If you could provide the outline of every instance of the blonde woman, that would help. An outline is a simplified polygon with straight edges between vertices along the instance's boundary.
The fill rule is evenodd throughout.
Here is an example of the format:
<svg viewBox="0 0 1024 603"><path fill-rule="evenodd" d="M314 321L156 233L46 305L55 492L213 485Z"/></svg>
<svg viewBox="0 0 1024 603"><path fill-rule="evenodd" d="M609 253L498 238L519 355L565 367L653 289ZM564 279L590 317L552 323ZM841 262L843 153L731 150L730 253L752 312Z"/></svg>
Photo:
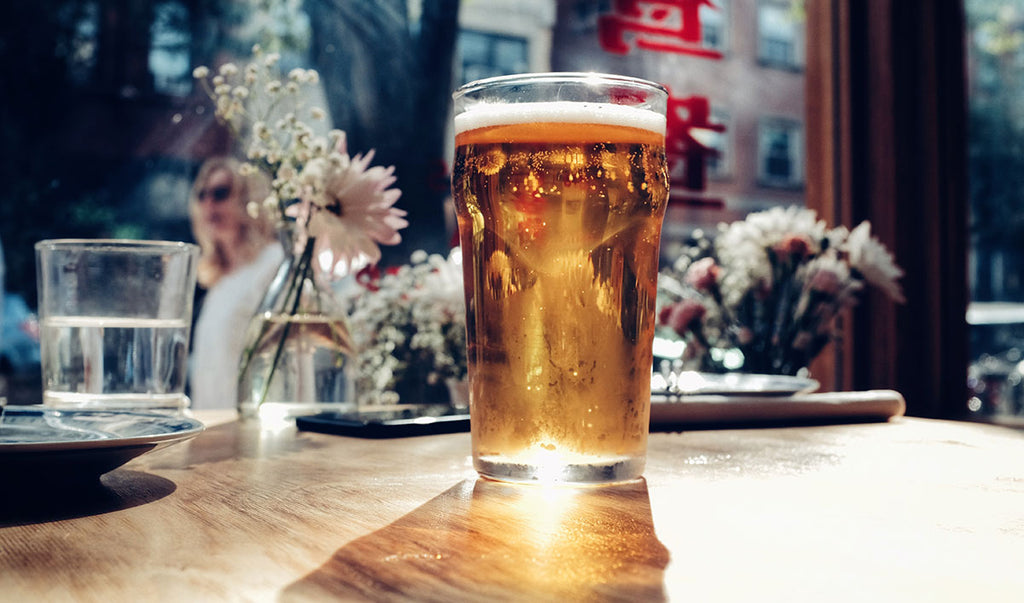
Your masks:
<svg viewBox="0 0 1024 603"><path fill-rule="evenodd" d="M261 176L241 176L239 161L226 157L207 160L200 168L190 195L189 208L193 234L200 247L198 278L200 289L205 290L194 329L190 379L192 409L235 408L237 400L237 376L246 328L284 256L283 248L276 240L275 227L268 217L252 217L247 209L249 202L261 202L269 192L266 182Z"/></svg>

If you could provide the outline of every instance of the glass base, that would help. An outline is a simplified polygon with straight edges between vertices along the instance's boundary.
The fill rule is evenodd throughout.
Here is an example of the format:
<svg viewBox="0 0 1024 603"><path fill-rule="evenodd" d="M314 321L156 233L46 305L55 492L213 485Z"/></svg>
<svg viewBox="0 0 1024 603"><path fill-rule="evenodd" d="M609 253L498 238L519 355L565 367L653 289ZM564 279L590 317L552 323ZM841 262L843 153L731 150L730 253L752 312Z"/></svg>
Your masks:
<svg viewBox="0 0 1024 603"><path fill-rule="evenodd" d="M641 477L645 464L645 457L614 457L579 463L537 463L515 462L506 457L485 457L474 457L474 467L481 476L489 479L521 483L552 484L602 485L630 481Z"/></svg>

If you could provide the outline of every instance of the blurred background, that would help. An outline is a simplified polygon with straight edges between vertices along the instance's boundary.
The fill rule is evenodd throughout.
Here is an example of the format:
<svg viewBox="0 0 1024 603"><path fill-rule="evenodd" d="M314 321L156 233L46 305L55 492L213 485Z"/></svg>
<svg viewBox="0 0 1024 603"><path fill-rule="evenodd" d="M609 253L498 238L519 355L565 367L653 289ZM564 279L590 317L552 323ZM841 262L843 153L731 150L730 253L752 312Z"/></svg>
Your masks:
<svg viewBox="0 0 1024 603"><path fill-rule="evenodd" d="M667 258L698 229L713 230L716 224L776 205L817 205L813 170L821 99L808 91L808 77L830 57L813 14L857 4L830 0L375 0L18 0L0 5L0 239L4 261L3 329L0 333L0 385L12 399L31 401L38 384L34 242L51 237L191 239L187 213L188 190L201 162L209 156L238 153L226 131L216 123L209 99L193 83L193 67L245 61L254 43L282 55L282 68L317 68L322 78L315 102L327 108L332 125L347 132L350 153L376 150L375 164L395 165L402 197L398 204L411 215L402 246L385 249L385 264L405 263L412 250L444 251L452 240L453 220L449 206L450 92L461 83L488 76L529 71L606 71L655 80L669 87L674 101L670 122L672 196L662 254ZM967 179L965 208L967 309L957 308L969 335L957 405L966 415L1014 417L1024 414L1024 71L1024 0L965 0L949 12L960 31L946 42L963 47L966 140L963 151ZM917 234L881 230L884 243ZM929 203L919 198L900 198L898 203Z"/></svg>

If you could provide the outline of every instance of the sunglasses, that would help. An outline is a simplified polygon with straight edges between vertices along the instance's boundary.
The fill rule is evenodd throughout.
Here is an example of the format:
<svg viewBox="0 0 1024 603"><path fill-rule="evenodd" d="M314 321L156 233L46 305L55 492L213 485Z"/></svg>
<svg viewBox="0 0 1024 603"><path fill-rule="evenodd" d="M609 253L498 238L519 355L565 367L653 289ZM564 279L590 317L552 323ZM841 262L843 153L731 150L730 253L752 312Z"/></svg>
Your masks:
<svg viewBox="0 0 1024 603"><path fill-rule="evenodd" d="M219 186L212 189L204 189L200 190L197 196L197 200L201 202L208 198L215 203L219 203L224 201L230 197L232 188L229 186Z"/></svg>

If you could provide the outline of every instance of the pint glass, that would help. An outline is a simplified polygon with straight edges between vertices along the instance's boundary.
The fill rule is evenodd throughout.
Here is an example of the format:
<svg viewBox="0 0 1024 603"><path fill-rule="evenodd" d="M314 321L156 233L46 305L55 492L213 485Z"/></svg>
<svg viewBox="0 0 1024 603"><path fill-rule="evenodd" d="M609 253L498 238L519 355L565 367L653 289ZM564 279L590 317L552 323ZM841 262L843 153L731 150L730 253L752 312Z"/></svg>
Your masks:
<svg viewBox="0 0 1024 603"><path fill-rule="evenodd" d="M455 155L453 189L462 248L466 299L473 465L481 475L499 480L587 483L622 482L642 475L648 436L654 312L661 228L668 196L665 138L667 92L657 84L632 78L586 73L549 73L494 78L468 84L455 92Z"/></svg>

